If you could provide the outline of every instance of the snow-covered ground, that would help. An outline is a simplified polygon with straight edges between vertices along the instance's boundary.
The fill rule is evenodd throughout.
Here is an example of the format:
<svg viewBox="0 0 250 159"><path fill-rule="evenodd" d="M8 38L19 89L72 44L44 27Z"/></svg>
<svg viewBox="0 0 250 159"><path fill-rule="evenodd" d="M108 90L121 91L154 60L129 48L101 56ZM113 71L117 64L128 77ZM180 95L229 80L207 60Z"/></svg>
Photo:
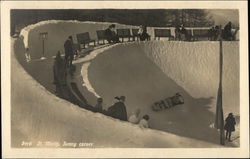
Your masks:
<svg viewBox="0 0 250 159"><path fill-rule="evenodd" d="M89 91L104 98L104 105L108 108L113 102L113 98L118 95L124 95L128 98L126 102L129 115L139 107L141 110L141 115L150 114L150 124L152 128L169 132L184 136L195 138L215 143L217 142L217 132L211 127L215 118L215 108L218 83L219 42L197 42L195 43L170 41L151 41L150 42L123 44L118 45L107 50L96 56L94 51L90 56L97 57L90 63L83 63L83 70L88 68L88 72L82 71L84 84L90 81ZM224 64L223 87L223 103L225 116L230 112L232 112L239 117L239 53L238 42L225 42L223 46L224 50ZM184 96L185 104L160 112L152 112L151 105L155 102L168 97L172 96L179 91ZM238 132L234 136L238 137Z"/></svg>
<svg viewBox="0 0 250 159"><path fill-rule="evenodd" d="M106 28L109 24L89 22L75 22L51 21L34 25L22 32L22 37L13 43L15 55L19 62L12 57L12 146L19 147L23 138L34 142L47 140L61 142L65 141L74 142L86 141L94 143L94 147L218 147L218 132L210 127L214 120L214 105L218 80L218 42L181 42L155 41L142 43L120 44L114 46L97 49L84 59L79 60L77 69L81 69L87 77L82 88L84 95L91 104L95 103L96 96L101 95L104 99L106 109L113 101L113 96L122 95L127 96L128 115L139 106L142 110L142 114L149 114L151 127L162 131L142 129L135 125L113 119L100 114L87 111L56 97L52 93L54 89L52 82L52 58L58 50L63 50L63 42L70 34L75 38L75 34L81 32L89 32L91 37L96 38L95 31ZM224 91L225 113L230 112L239 113L239 90L238 86L239 56L238 42L226 43L223 46L225 52ZM171 96L177 92L181 92L185 99L185 104L171 109L156 113L151 111L149 105L155 101ZM48 32L49 35L45 45L45 54L48 59L43 61L36 60L41 57L41 42L39 38L39 32ZM32 58L31 63L26 63L24 57L24 47L29 47ZM78 85L82 85L82 80L78 80ZM117 24L117 27L130 27ZM23 70L19 63L24 67L27 72ZM88 65L81 68L84 63ZM92 96L90 91L95 92ZM77 76L78 79L83 77Z"/></svg>

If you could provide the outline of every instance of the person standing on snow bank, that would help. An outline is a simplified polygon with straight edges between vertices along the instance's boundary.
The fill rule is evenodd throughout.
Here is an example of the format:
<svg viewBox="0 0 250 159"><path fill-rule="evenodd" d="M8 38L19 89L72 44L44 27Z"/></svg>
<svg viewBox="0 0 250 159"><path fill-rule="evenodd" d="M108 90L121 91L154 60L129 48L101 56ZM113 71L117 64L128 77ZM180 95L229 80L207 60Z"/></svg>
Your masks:
<svg viewBox="0 0 250 159"><path fill-rule="evenodd" d="M25 54L26 62L30 62L31 60L30 51L29 53L29 48L25 48Z"/></svg>
<svg viewBox="0 0 250 159"><path fill-rule="evenodd" d="M223 37L222 35L223 39L231 41L232 40L233 40L232 28L232 24L233 23L229 22L228 23L224 28L223 33Z"/></svg>
<svg viewBox="0 0 250 159"><path fill-rule="evenodd" d="M103 99L102 98L98 98L97 100L97 104L95 105L95 109L96 108L98 112L102 112L103 110L103 104L102 106L103 102Z"/></svg>
<svg viewBox="0 0 250 159"><path fill-rule="evenodd" d="M64 45L65 53L65 57L66 67L71 66L72 66L72 62L74 58L74 53L73 40L72 36L69 36L67 40L65 41Z"/></svg>
<svg viewBox="0 0 250 159"><path fill-rule="evenodd" d="M128 120L130 123L137 124L139 123L139 119L140 109L138 109L134 112L135 113L131 115Z"/></svg>
<svg viewBox="0 0 250 159"><path fill-rule="evenodd" d="M224 127L224 128L226 131L226 140L227 138L230 143L231 141L231 134L234 130L235 132L235 123L236 125L235 119L233 115L233 113L229 113L228 116L225 121L226 121L226 123Z"/></svg>
<svg viewBox="0 0 250 159"><path fill-rule="evenodd" d="M53 83L56 85L56 95L57 93L60 97L60 95L62 91L61 89L63 85L66 85L66 73L64 61L61 57L61 55L60 51L58 51L56 56L55 59L53 67L54 81Z"/></svg>
<svg viewBox="0 0 250 159"><path fill-rule="evenodd" d="M148 120L149 122L149 116L148 115L144 115L142 119L140 120L139 125L141 128L149 128Z"/></svg>
<svg viewBox="0 0 250 159"><path fill-rule="evenodd" d="M120 96L122 97L115 97L115 99L118 99L118 103L117 101L115 104L108 108L108 113L111 117L119 119L125 121L127 121L127 113L125 103L124 105L125 100L125 96Z"/></svg>
<svg viewBox="0 0 250 159"><path fill-rule="evenodd" d="M150 40L150 36L147 32L147 27L146 26L142 26L142 24L139 28L138 33L140 40L141 41L145 41L145 40L149 41Z"/></svg>

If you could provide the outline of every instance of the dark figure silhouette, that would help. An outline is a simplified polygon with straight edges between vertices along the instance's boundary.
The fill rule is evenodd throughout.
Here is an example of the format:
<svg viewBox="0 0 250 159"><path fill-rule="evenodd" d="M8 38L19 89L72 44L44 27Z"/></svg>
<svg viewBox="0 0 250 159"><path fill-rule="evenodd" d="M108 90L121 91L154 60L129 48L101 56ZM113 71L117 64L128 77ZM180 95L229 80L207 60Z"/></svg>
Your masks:
<svg viewBox="0 0 250 159"><path fill-rule="evenodd" d="M66 67L72 66L72 62L74 58L74 53L73 40L72 36L69 36L67 40L66 40L64 44L65 54L65 59Z"/></svg>
<svg viewBox="0 0 250 159"><path fill-rule="evenodd" d="M223 34L223 39L230 41L233 40L232 27L232 23L230 22L224 27Z"/></svg>
<svg viewBox="0 0 250 159"><path fill-rule="evenodd" d="M188 32L184 26L185 25L181 25L180 32L180 33L184 35L185 39L185 40L190 41L191 40L191 36L192 35L188 34Z"/></svg>
<svg viewBox="0 0 250 159"><path fill-rule="evenodd" d="M210 28L208 32L208 36L211 41L214 40L215 32L215 27L214 26Z"/></svg>
<svg viewBox="0 0 250 159"><path fill-rule="evenodd" d="M53 67L54 80L53 84L54 83L56 87L56 91L55 93L59 96L63 98L62 88L65 84L66 86L66 72L64 60L61 58L61 54L60 51L58 51L55 59Z"/></svg>
<svg viewBox="0 0 250 159"><path fill-rule="evenodd" d="M220 36L221 33L220 28L219 26L215 26L214 31L214 36L213 40L215 41L219 40Z"/></svg>
<svg viewBox="0 0 250 159"><path fill-rule="evenodd" d="M119 41L120 43L119 38L116 33L115 30L115 24L113 24L109 26L105 31L105 35L107 40L109 44L113 42L114 43L118 43Z"/></svg>
<svg viewBox="0 0 250 159"><path fill-rule="evenodd" d="M150 36L147 32L147 27L145 26L140 26L138 33L140 40L141 41L149 40L148 41L150 40Z"/></svg>
<svg viewBox="0 0 250 159"><path fill-rule="evenodd" d="M235 123L236 125L235 119L232 113L229 113L229 114L225 121L226 121L226 123L224 127L224 128L226 131L226 140L227 138L230 143L231 141L231 134L234 130L235 132Z"/></svg>
<svg viewBox="0 0 250 159"><path fill-rule="evenodd" d="M175 30L175 40L181 40L181 30L179 25L176 25Z"/></svg>
<svg viewBox="0 0 250 159"><path fill-rule="evenodd" d="M103 99L102 98L98 98L97 101L97 105L96 103L95 107L98 112L102 112L103 108L103 104L102 106L103 102Z"/></svg>
<svg viewBox="0 0 250 159"><path fill-rule="evenodd" d="M120 100L117 102L108 109L108 113L111 117L119 119L125 121L127 121L127 113L125 103L124 105L125 100L125 96L122 96L118 98Z"/></svg>

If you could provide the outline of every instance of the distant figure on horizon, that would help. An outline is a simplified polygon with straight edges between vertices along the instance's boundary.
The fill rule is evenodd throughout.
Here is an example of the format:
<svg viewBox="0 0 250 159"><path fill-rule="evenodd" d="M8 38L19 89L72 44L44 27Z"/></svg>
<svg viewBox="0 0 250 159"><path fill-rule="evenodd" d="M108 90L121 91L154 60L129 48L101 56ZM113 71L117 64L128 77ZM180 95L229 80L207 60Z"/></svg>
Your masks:
<svg viewBox="0 0 250 159"><path fill-rule="evenodd" d="M229 113L228 116L225 121L226 121L226 123L224 127L224 128L226 131L226 140L227 138L229 142L233 141L231 139L231 134L234 130L235 132L235 123L236 125L235 119L233 115L233 113Z"/></svg>
<svg viewBox="0 0 250 159"><path fill-rule="evenodd" d="M232 23L231 22L227 22L229 23L224 27L223 34L223 39L230 41L233 40L232 27Z"/></svg>
<svg viewBox="0 0 250 159"><path fill-rule="evenodd" d="M149 128L149 124L148 123L149 119L149 115L144 115L142 119L140 120L139 125L141 128Z"/></svg>
<svg viewBox="0 0 250 159"><path fill-rule="evenodd" d="M119 41L120 43L119 38L116 33L115 30L115 24L113 24L109 26L105 31L105 35L107 40L109 44L113 42L114 43L118 43Z"/></svg>
<svg viewBox="0 0 250 159"><path fill-rule="evenodd" d="M103 102L103 99L102 98L98 98L97 100L97 104L95 105L95 109L96 108L98 112L102 112L103 110L103 104L102 106Z"/></svg>
<svg viewBox="0 0 250 159"><path fill-rule="evenodd" d="M214 28L214 32L213 39L215 41L219 40L219 39L221 35L221 31L219 26L217 24Z"/></svg>
<svg viewBox="0 0 250 159"><path fill-rule="evenodd" d="M137 124L139 123L139 119L140 109L136 109L136 111L130 116L128 120L130 123Z"/></svg>
<svg viewBox="0 0 250 159"><path fill-rule="evenodd" d="M141 42L142 41L148 40L149 41L150 40L150 36L147 32L147 27L146 26L142 26L142 25L139 27L138 34Z"/></svg>
<svg viewBox="0 0 250 159"><path fill-rule="evenodd" d="M180 30L181 36L180 34L181 40L185 40L190 41L191 39L191 35L189 35L187 30L186 29L183 24L180 26Z"/></svg>
<svg viewBox="0 0 250 159"><path fill-rule="evenodd" d="M181 30L180 25L176 25L175 30L175 40L181 40Z"/></svg>
<svg viewBox="0 0 250 159"><path fill-rule="evenodd" d="M126 107L124 103L126 98L124 97L126 96L122 96L120 97L116 97L114 98L118 100L115 104L108 108L108 113L111 117L119 119L125 121L127 121L127 114Z"/></svg>
<svg viewBox="0 0 250 159"><path fill-rule="evenodd" d="M72 66L72 62L74 58L74 53L73 40L72 36L69 36L67 40L66 40L64 44L65 54L65 59L66 67L68 67Z"/></svg>
<svg viewBox="0 0 250 159"><path fill-rule="evenodd" d="M61 54L59 50L56 55L53 67L54 80L53 84L54 83L56 87L56 89L55 93L59 95L61 98L62 96L62 91L61 89L63 85L66 85L66 76L65 63L63 59L61 58Z"/></svg>

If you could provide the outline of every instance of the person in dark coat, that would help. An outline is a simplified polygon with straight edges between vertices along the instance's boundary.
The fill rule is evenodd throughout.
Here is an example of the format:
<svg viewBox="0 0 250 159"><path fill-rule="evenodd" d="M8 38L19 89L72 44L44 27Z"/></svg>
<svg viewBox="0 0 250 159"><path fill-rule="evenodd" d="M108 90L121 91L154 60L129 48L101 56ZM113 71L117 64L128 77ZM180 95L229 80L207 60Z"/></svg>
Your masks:
<svg viewBox="0 0 250 159"><path fill-rule="evenodd" d="M111 42L115 43L118 43L119 41L120 43L119 38L116 33L115 30L115 24L113 24L109 26L105 31L106 41L107 39L108 43L113 43Z"/></svg>
<svg viewBox="0 0 250 159"><path fill-rule="evenodd" d="M191 36L188 32L186 28L185 28L183 24L182 24L180 28L180 32L183 36L184 34L185 40L190 41L191 40ZM182 40L183 40L183 39L182 38Z"/></svg>
<svg viewBox="0 0 250 159"><path fill-rule="evenodd" d="M235 119L232 113L229 113L229 114L225 121L226 121L226 123L224 127L224 128L226 131L226 139L228 139L228 141L231 141L231 134L234 130L235 132L235 123L236 125Z"/></svg>
<svg viewBox="0 0 250 159"><path fill-rule="evenodd" d="M61 58L61 54L59 50L56 55L53 67L54 80L53 84L54 83L56 87L56 94L59 94L57 95L62 96L62 91L61 89L63 85L66 85L66 73L64 60Z"/></svg>
<svg viewBox="0 0 250 159"><path fill-rule="evenodd" d="M175 30L175 40L181 40L181 30L179 25L176 25Z"/></svg>
<svg viewBox="0 0 250 159"><path fill-rule="evenodd" d="M72 66L72 62L74 58L74 53L73 40L72 36L69 36L67 40L66 40L64 44L65 54L65 58L66 66L69 67L67 66Z"/></svg>
<svg viewBox="0 0 250 159"><path fill-rule="evenodd" d="M125 121L127 121L127 113L125 103L124 105L125 100L125 96L120 96L122 97L116 97L118 100L118 102L117 102L108 109L108 113L111 117L119 119Z"/></svg>
<svg viewBox="0 0 250 159"><path fill-rule="evenodd" d="M145 26L140 26L138 33L140 40L141 41L145 41L145 40L149 41L150 40L150 36L147 32L147 27Z"/></svg>
<svg viewBox="0 0 250 159"><path fill-rule="evenodd" d="M102 106L103 102L103 99L102 98L98 98L97 101L97 105L96 103L95 107L98 112L102 112L103 108L103 104Z"/></svg>
<svg viewBox="0 0 250 159"><path fill-rule="evenodd" d="M223 34L223 38L226 40L232 41L231 40L233 39L232 30L232 24L230 21L224 28Z"/></svg>

